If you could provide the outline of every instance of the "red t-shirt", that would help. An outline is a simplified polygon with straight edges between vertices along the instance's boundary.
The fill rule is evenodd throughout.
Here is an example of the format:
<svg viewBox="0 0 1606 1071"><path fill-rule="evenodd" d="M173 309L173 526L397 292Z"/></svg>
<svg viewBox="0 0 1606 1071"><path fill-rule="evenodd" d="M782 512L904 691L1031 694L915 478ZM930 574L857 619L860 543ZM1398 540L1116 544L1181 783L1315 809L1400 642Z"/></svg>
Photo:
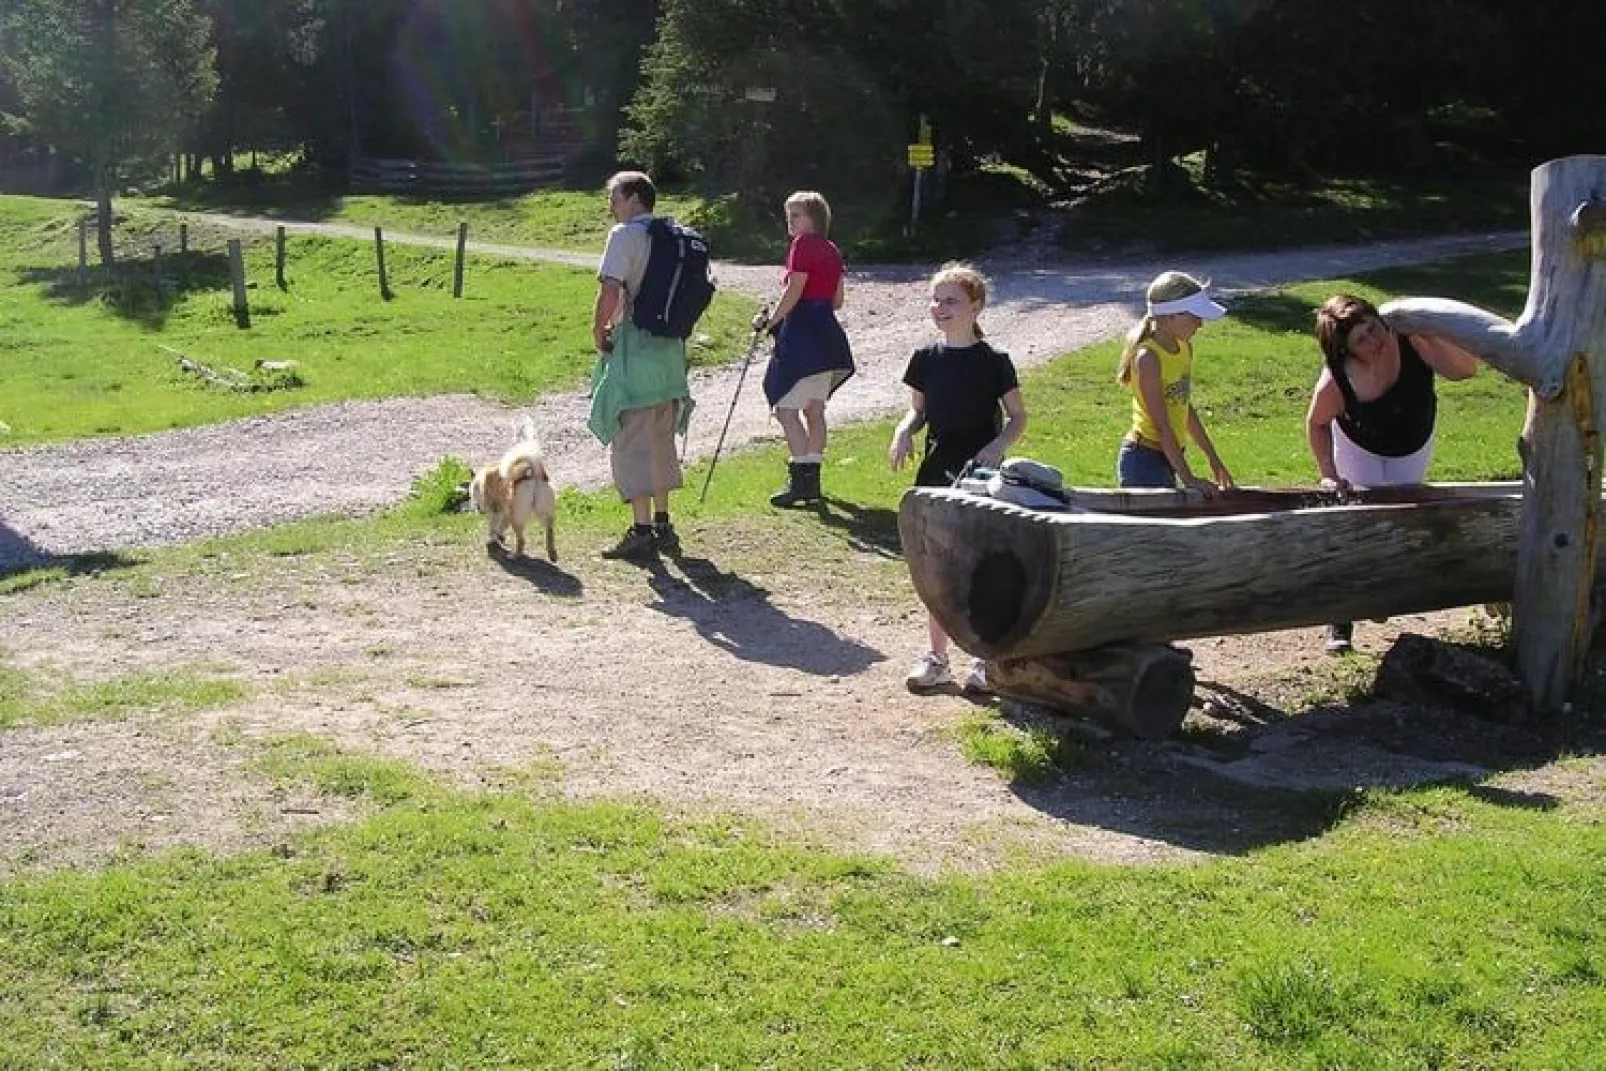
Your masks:
<svg viewBox="0 0 1606 1071"><path fill-rule="evenodd" d="M833 300L844 271L843 261L838 249L831 241L816 234L803 234L794 238L790 245L785 265L788 276L793 272L806 273L807 279L800 300Z"/></svg>

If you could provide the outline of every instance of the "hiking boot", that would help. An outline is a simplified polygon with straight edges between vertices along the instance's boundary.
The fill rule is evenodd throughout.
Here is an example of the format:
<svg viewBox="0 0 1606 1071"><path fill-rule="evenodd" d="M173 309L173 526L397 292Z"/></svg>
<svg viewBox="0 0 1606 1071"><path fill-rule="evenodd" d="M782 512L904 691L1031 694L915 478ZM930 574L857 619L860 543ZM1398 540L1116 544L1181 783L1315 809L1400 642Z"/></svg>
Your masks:
<svg viewBox="0 0 1606 1071"><path fill-rule="evenodd" d="M769 498L771 505L777 508L789 508L810 503L818 500L820 496L820 465L815 462L788 462L788 477L786 485Z"/></svg>
<svg viewBox="0 0 1606 1071"><path fill-rule="evenodd" d="M671 523L667 521L653 523L652 528L652 537L654 546L658 552L674 556L681 552L681 542L677 532Z"/></svg>
<svg viewBox="0 0 1606 1071"><path fill-rule="evenodd" d="M1353 623L1342 623L1327 625L1324 646L1327 653L1337 655L1346 654L1353 651Z"/></svg>
<svg viewBox="0 0 1606 1071"><path fill-rule="evenodd" d="M918 693L952 683L952 677L947 657L929 650L919 658L911 668L906 677L906 685L910 691Z"/></svg>
<svg viewBox="0 0 1606 1071"><path fill-rule="evenodd" d="M628 560L637 561L649 559L656 554L656 542L652 525L631 525L615 545L601 552L601 558L612 560Z"/></svg>
<svg viewBox="0 0 1606 1071"><path fill-rule="evenodd" d="M984 695L992 692L988 680L985 660L973 658L963 681L962 688L965 693L971 695Z"/></svg>

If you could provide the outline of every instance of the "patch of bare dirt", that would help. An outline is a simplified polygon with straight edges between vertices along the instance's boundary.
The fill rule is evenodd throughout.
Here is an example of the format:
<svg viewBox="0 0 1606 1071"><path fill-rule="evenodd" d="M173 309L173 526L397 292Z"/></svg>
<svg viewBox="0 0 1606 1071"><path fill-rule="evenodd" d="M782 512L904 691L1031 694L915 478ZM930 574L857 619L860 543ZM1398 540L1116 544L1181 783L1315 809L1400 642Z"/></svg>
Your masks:
<svg viewBox="0 0 1606 1071"><path fill-rule="evenodd" d="M564 564L487 562L458 547L423 547L385 561L292 559L250 578L218 568L167 583L156 593L110 574L0 599L0 645L15 665L86 681L190 665L215 667L249 686L247 702L200 716L13 730L0 735L0 870L103 861L123 851L190 843L222 849L276 843L296 828L352 813L325 800L285 796L248 769L256 741L299 731L325 736L354 751L406 759L462 787L506 784L506 770L555 764L561 791L574 799L639 798L664 806L750 813L821 844L893 856L916 867L985 868L1024 851L1136 864L1230 852L1319 832L1329 815L1298 800L1303 792L1493 776L1498 748L1458 752L1455 734L1486 736L1488 728L1433 714L1434 751L1394 723L1411 713L1352 711L1336 700L1324 714L1288 717L1333 688L1318 629L1194 642L1202 700L1180 740L1151 746L1088 728L1063 777L1044 785L1015 785L962 757L954 729L977 705L956 694L912 697L901 678L925 631L913 596L875 595L875 583L818 586L802 575L740 576L721 566L716 532L689 532L690 556L649 570L598 561L574 547ZM1397 630L1456 626L1465 615L1444 614L1357 627L1360 648L1377 652ZM846 568L887 569L870 554Z"/></svg>

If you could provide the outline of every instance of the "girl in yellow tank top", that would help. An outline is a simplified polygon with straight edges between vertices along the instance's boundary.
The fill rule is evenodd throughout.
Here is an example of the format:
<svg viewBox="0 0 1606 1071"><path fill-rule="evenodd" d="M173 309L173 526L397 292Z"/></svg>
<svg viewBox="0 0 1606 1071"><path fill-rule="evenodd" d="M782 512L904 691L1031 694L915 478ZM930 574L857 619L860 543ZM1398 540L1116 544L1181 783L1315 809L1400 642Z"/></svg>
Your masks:
<svg viewBox="0 0 1606 1071"><path fill-rule="evenodd" d="M1192 338L1204 321L1222 318L1226 310L1208 296L1204 284L1181 272L1164 272L1147 289L1147 314L1129 335L1118 366L1117 381L1133 393L1132 425L1124 440L1116 463L1119 487L1176 487L1179 478L1183 487L1209 495L1233 485L1232 476L1223 463L1191 402ZM1196 476L1189 466L1182 443L1185 431L1200 448L1211 468L1215 482Z"/></svg>

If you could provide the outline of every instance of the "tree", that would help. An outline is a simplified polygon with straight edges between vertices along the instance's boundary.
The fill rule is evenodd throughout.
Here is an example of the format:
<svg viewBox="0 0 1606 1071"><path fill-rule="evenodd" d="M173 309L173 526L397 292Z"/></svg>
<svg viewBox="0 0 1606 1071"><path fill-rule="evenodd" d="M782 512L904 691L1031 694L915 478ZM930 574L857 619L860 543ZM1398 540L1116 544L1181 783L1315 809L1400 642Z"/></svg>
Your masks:
<svg viewBox="0 0 1606 1071"><path fill-rule="evenodd" d="M216 84L213 55L207 43L208 25L189 0L12 0L2 33L7 46L3 57L29 127L38 138L89 163L96 193L98 247L103 264L113 263L111 200L122 169L132 162L172 151L211 96Z"/></svg>

